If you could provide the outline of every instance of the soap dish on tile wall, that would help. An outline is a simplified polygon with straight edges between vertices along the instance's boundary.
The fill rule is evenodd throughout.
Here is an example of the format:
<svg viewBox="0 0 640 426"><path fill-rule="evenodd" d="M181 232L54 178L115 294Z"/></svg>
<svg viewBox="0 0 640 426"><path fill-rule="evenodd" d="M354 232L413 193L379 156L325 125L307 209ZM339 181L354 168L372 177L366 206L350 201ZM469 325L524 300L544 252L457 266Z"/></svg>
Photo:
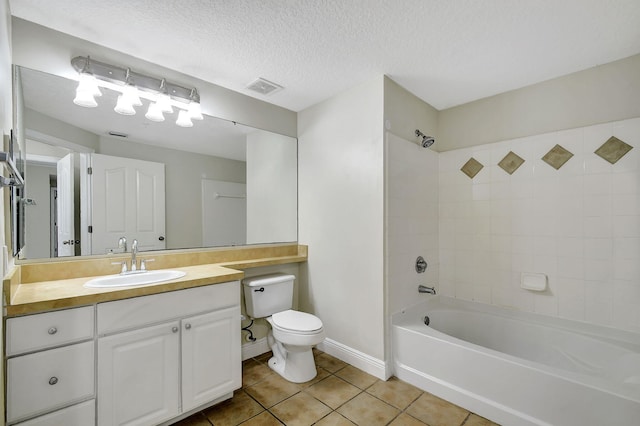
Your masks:
<svg viewBox="0 0 640 426"><path fill-rule="evenodd" d="M521 288L533 291L541 292L546 290L547 286L547 278L546 274L542 273L531 273L521 272Z"/></svg>

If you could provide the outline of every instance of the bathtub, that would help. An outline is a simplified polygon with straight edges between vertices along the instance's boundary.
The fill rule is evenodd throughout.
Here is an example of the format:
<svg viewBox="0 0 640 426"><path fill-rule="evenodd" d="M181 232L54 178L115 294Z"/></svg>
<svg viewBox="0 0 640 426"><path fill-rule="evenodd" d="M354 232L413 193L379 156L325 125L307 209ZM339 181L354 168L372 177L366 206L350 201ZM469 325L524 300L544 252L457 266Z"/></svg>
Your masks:
<svg viewBox="0 0 640 426"><path fill-rule="evenodd" d="M440 296L431 296L427 301L392 315L394 373L398 378L501 424L508 425L640 425L640 334L573 321L522 312ZM424 324L424 316L429 316L429 327Z"/></svg>

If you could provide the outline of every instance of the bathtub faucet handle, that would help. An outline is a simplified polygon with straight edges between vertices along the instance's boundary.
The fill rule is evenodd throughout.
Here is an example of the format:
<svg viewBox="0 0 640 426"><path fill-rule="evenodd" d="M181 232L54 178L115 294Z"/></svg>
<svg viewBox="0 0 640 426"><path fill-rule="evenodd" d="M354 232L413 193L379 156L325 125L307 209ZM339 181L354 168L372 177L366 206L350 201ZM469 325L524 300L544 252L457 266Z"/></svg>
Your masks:
<svg viewBox="0 0 640 426"><path fill-rule="evenodd" d="M436 292L435 287L428 287L424 285L419 285L418 288L419 293L426 293L436 295Z"/></svg>

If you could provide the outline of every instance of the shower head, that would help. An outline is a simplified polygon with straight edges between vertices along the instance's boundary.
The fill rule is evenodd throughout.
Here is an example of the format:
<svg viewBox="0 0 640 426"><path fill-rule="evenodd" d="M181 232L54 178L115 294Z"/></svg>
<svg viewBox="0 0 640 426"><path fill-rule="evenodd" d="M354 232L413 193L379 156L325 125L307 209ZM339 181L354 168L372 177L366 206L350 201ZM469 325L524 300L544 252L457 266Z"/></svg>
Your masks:
<svg viewBox="0 0 640 426"><path fill-rule="evenodd" d="M421 146L425 148L427 148L431 146L435 142L435 138L431 136L428 136L422 133L420 130L416 129L415 132L416 136L422 138L421 142Z"/></svg>

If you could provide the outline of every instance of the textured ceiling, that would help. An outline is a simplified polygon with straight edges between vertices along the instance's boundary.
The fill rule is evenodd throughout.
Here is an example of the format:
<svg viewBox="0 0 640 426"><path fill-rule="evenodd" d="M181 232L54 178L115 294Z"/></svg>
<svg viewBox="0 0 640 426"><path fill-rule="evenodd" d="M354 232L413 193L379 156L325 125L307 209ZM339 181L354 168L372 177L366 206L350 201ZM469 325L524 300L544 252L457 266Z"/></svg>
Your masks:
<svg viewBox="0 0 640 426"><path fill-rule="evenodd" d="M295 111L299 111L383 73L438 109L443 109L640 53L640 0L323 0L9 0L13 15L123 52ZM244 87L258 76L282 85L286 89L265 97L248 91Z"/></svg>

